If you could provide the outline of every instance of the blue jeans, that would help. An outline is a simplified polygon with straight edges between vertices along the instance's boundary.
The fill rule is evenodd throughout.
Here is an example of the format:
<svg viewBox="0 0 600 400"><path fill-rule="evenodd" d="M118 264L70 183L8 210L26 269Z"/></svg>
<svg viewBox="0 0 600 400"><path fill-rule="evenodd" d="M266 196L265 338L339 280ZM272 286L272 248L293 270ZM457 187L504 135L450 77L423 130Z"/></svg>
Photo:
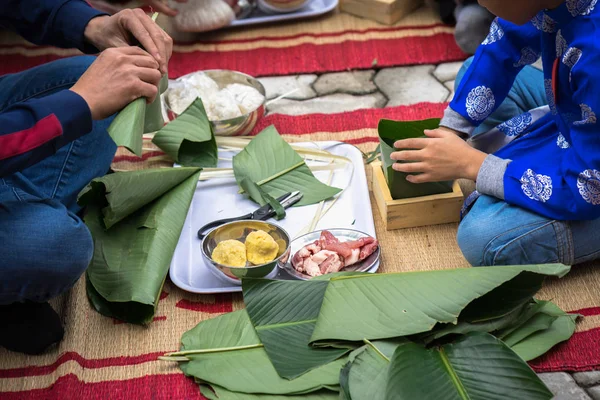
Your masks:
<svg viewBox="0 0 600 400"><path fill-rule="evenodd" d="M459 226L457 238L458 243L466 259L474 266L511 265L538 264L559 262L567 265L571 265L600 258L600 220L584 221L562 221L552 220L519 207L511 205L499 199L483 195L474 204ZM518 76L507 98L493 114L475 131L474 135L488 131L501 123L530 110L547 104L543 81L543 72L527 65ZM457 86L471 62L471 58L465 62L457 77Z"/></svg>
<svg viewBox="0 0 600 400"><path fill-rule="evenodd" d="M95 121L91 132L59 149L55 154L24 170L0 180L0 305L28 300L42 302L54 297L71 288L87 268L93 254L93 245L90 233L80 218L76 214L81 210L76 203L77 193L93 178L104 175L109 169L116 147L106 131L112 119ZM42 97L71 87L86 70L95 58L90 56L81 56L56 61L19 73L0 77L0 112L13 104L37 97Z"/></svg>

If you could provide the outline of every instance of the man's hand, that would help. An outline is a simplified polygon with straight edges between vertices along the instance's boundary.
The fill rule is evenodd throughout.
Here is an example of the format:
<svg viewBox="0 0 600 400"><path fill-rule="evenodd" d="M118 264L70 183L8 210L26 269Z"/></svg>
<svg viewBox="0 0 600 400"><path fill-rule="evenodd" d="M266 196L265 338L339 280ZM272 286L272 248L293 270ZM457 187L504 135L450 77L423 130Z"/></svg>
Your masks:
<svg viewBox="0 0 600 400"><path fill-rule="evenodd" d="M462 178L476 180L479 170L487 154L473 148L466 143L455 131L445 128L440 128L433 130L427 130L423 133L429 138L420 138L400 140L394 143L395 148L402 150L391 154L391 159L404 162L394 164L393 168L398 171L416 175L407 175L407 181L414 183L419 183L441 181Z"/></svg>
<svg viewBox="0 0 600 400"><path fill-rule="evenodd" d="M119 111L132 101L140 97L145 97L149 103L154 100L158 92L158 87L161 77L157 61L146 52L138 47L134 46L109 49L102 52L94 62L75 84L71 90L81 96L87 103L95 120L103 119Z"/></svg>
<svg viewBox="0 0 600 400"><path fill-rule="evenodd" d="M88 23L84 32L85 39L101 51L109 48L130 46L139 44L160 64L160 70L164 75L167 71L167 65L172 53L173 42L170 36L163 31L155 22L140 9L126 9L112 16L102 16L94 18Z"/></svg>

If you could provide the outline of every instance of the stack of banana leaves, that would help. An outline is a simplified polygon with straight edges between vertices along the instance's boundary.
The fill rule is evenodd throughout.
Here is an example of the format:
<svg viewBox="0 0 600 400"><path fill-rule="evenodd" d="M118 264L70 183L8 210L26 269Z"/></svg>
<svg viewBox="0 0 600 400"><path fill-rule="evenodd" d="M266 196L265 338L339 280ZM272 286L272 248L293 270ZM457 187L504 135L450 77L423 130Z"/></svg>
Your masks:
<svg viewBox="0 0 600 400"><path fill-rule="evenodd" d="M202 322L182 336L180 351L160 357L166 361L178 362L183 372L197 381L203 395L210 399L256 399L363 400L404 399L408 400L471 399L551 399L552 395L526 362L542 355L558 343L569 339L574 332L577 315L565 313L552 302L533 299L546 277L560 278L570 270L565 265L508 266L385 274L341 273L305 281L278 281L263 279L243 280L244 309Z"/></svg>
<svg viewBox="0 0 600 400"><path fill-rule="evenodd" d="M190 206L200 178L229 176L237 181L243 194L261 205L269 203L280 213L280 218L286 214L275 199L289 191L302 191L303 198L296 206L315 204L338 195L342 190L325 184L314 176L304 158L282 138L274 127L269 127L252 139L234 143L240 151L234 156L232 168L217 168L218 156L217 141L201 100L197 99L185 111L154 134L152 141L182 167L149 169L114 173L93 180L79 195L79 204L86 207L85 222L91 231L94 242L94 255L86 274L88 298L95 309L104 315L132 323L146 324L152 321L162 288ZM150 112L153 105L146 106L143 99L131 104L119 113L108 131L119 146L126 147L136 154L142 155L142 133L162 125L162 119L148 126L148 117L156 118L156 112Z"/></svg>

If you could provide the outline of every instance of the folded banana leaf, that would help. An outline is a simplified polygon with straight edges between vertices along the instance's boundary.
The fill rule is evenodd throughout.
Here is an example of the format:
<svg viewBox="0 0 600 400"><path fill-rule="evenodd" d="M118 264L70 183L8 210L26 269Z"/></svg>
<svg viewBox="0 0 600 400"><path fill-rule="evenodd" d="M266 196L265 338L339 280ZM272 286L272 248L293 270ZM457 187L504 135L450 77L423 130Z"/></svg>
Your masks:
<svg viewBox="0 0 600 400"><path fill-rule="evenodd" d="M302 192L303 196L297 206L315 204L332 197L342 190L327 185L318 180L312 173L302 157L282 138L274 127L270 126L257 135L240 153L233 157L233 167L236 180L241 189L243 180L247 179L261 187L265 192L275 199L289 192L296 191ZM266 204L267 200L257 195L258 191L254 191L249 194L254 201L260 204Z"/></svg>
<svg viewBox="0 0 600 400"><path fill-rule="evenodd" d="M449 335L464 334L472 332L495 332L502 329L526 322L530 317L530 309L540 309L532 299L532 303L527 303L511 312L503 316L496 318L480 322L474 322L461 321L456 324L449 323L447 324L438 324L432 331L422 335L417 335L418 340L428 344L434 341Z"/></svg>
<svg viewBox="0 0 600 400"><path fill-rule="evenodd" d="M311 341L359 341L365 339L384 339L428 332L440 323L457 324L459 315L467 322L477 322L506 315L530 301L547 276L563 277L571 268L560 264L525 266L506 266L385 274L369 274L333 277L329 282Z"/></svg>
<svg viewBox="0 0 600 400"><path fill-rule="evenodd" d="M518 399L539 400L549 400L554 396L530 367L506 345L492 335L484 333L471 333L462 337L456 342L429 349L415 343L407 343L399 345L390 361L386 390L384 400L436 400L440 399L457 400L473 399L490 400Z"/></svg>
<svg viewBox="0 0 600 400"><path fill-rule="evenodd" d="M572 336L576 328L576 321L579 315L566 313L553 303L549 302L545 302L539 314L537 314L521 326L502 339L523 359L527 361L532 360L544 354L557 344L567 340Z"/></svg>
<svg viewBox="0 0 600 400"><path fill-rule="evenodd" d="M160 129L155 135L152 141L173 159L180 164L185 166L206 167L216 167L218 161L217 150L217 146L212 127L209 121L204 107L200 98L198 98L182 113L175 119Z"/></svg>
<svg viewBox="0 0 600 400"><path fill-rule="evenodd" d="M144 324L152 321L156 305L195 190L200 172L200 168L174 168L115 173L94 180L80 193L78 203L88 209L84 220L92 234L94 245L94 254L86 275L88 298L96 310L105 315L133 323Z"/></svg>
<svg viewBox="0 0 600 400"><path fill-rule="evenodd" d="M165 73L160 82L159 89L159 93L151 104L147 104L145 98L139 98L130 103L122 110L118 113L108 129L109 134L115 143L119 146L125 147L130 151L140 157L142 156L142 137L144 133L154 132L160 129L164 124L161 107L162 107L160 96L168 87L168 77Z"/></svg>
<svg viewBox="0 0 600 400"><path fill-rule="evenodd" d="M452 191L452 181L424 183L416 184L405 180L408 174L394 170L392 166L396 161L392 160L390 156L392 152L399 151L394 148L394 144L397 140L426 137L423 132L427 129L435 129L439 127L439 119L432 119L421 121L395 121L382 119L379 123L378 130L380 140L381 158L383 171L393 199L400 199L417 197L436 194L447 193Z"/></svg>
<svg viewBox="0 0 600 400"><path fill-rule="evenodd" d="M327 285L328 281L275 281L263 279L247 279L243 281L243 292L248 314L266 351L278 374L284 378L293 379L309 371L336 360L351 350L354 346L347 344L340 348L331 347L319 348L309 346L310 339L313 332Z"/></svg>

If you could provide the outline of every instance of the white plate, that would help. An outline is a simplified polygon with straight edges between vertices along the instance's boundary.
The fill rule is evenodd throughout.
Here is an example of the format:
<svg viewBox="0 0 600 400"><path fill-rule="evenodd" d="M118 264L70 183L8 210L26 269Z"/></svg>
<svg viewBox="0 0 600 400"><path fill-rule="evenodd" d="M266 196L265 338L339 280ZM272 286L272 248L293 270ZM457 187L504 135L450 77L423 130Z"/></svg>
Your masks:
<svg viewBox="0 0 600 400"><path fill-rule="evenodd" d="M331 11L336 8L338 4L338 0L312 0L311 2L301 9L294 12L286 13L277 13L269 14L257 8L253 12L249 17L239 20L235 20L227 27L233 27L253 25L274 22L298 19L307 18L321 15Z"/></svg>
<svg viewBox="0 0 600 400"><path fill-rule="evenodd" d="M256 210L258 205L238 193L238 188L234 178L225 178L199 182L182 231L170 268L170 277L174 284L186 291L198 293L224 293L241 291L241 287L215 277L205 264L200 247L201 242L197 236L198 229L205 224L218 219L239 216ZM352 160L353 168L349 165L345 170L336 170L331 185L338 187L348 187L327 214L320 220L315 230L338 228L355 229L375 237L375 231L368 189L363 163L362 153L353 146L337 142L304 143L300 145L310 148L318 147ZM315 215L318 205L288 208L286 218L280 221L274 221L287 231L293 239L299 236ZM319 171L314 175L325 183L329 177L330 171ZM279 270L274 279L295 279L282 270ZM227 168L231 166L231 162L220 160L219 167ZM232 154L220 152L221 158L231 158ZM369 272L375 272L379 266L377 262Z"/></svg>

